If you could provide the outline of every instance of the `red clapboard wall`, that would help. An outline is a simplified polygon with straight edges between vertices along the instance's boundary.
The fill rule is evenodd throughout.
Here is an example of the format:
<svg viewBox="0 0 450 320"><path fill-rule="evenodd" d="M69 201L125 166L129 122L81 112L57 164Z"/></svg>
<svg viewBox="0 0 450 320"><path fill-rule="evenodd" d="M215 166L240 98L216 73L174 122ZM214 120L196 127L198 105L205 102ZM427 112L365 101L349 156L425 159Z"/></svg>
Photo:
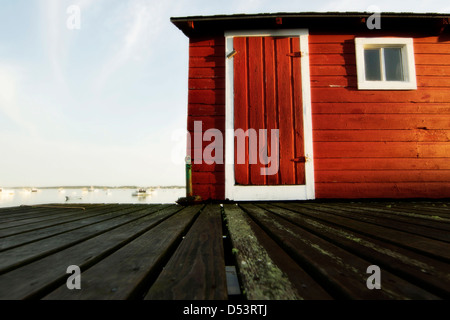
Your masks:
<svg viewBox="0 0 450 320"><path fill-rule="evenodd" d="M225 195L225 175L224 164L213 164L209 165L205 163L205 159L200 159L196 158L194 139L194 121L202 121L202 134L209 129L218 129L224 132L225 128L225 40L223 36L211 38L209 37L195 38L191 38L189 48L189 80L188 84L189 88L188 101L188 122L187 127L191 138L190 151L193 161L192 172L193 194L200 196L205 200L210 199L224 199ZM206 140L202 145L202 150L212 142ZM197 163L201 160L201 164Z"/></svg>
<svg viewBox="0 0 450 320"><path fill-rule="evenodd" d="M313 138L315 163L315 189L317 198L412 198L416 197L437 198L450 196L450 42L440 42L437 37L415 37L409 34L391 34L390 36L414 37L414 46L418 89L413 91L370 91L357 89L354 34L333 35L315 34L311 31L309 39L313 129ZM372 36L368 33L360 36Z"/></svg>
<svg viewBox="0 0 450 320"><path fill-rule="evenodd" d="M309 41L315 178L316 198L435 198L450 197L450 41L440 42L437 36L415 37L409 34L385 34L391 36L414 37L414 44L418 89L411 91L380 91L358 90L356 82L356 63L354 41L355 36L370 36L370 34L316 34L310 29ZM218 37L190 38L188 118L188 130L192 138L194 134L194 121L202 121L202 131L213 128L225 131L225 40L223 36ZM194 157L193 174L193 193L205 199L224 199L224 164L196 164ZM195 154L193 137L190 146L191 155ZM203 148L212 142L203 142Z"/></svg>

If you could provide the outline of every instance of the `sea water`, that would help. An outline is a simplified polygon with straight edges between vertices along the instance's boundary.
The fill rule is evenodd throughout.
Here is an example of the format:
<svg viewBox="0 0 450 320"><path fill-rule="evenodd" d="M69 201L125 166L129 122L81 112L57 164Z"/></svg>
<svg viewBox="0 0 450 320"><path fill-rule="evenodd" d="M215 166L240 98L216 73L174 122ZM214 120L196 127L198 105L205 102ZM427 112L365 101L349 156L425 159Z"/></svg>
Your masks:
<svg viewBox="0 0 450 320"><path fill-rule="evenodd" d="M3 189L0 193L0 208L11 207L26 205L54 204L95 203L135 204L166 203L173 203L180 198L186 196L186 189L181 187L176 188L170 187L149 188L149 195L132 196L137 189L127 188L93 188L48 188L38 189L33 193L30 189L18 188Z"/></svg>

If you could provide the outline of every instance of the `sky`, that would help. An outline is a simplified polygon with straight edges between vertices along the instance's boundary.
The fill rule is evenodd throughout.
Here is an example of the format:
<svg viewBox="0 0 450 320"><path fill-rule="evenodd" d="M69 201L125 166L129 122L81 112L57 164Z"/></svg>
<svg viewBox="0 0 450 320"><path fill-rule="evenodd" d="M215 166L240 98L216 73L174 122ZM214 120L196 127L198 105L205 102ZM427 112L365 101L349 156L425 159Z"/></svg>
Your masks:
<svg viewBox="0 0 450 320"><path fill-rule="evenodd" d="M32 186L36 187L96 185L121 186L125 185L148 186L184 185L185 175L188 63L188 38L170 22L170 17L201 15L317 11L372 11L375 6L384 12L450 12L449 0L423 1L409 1L319 0L311 1L281 0L231 0L227 1L201 0L0 0L0 187Z"/></svg>

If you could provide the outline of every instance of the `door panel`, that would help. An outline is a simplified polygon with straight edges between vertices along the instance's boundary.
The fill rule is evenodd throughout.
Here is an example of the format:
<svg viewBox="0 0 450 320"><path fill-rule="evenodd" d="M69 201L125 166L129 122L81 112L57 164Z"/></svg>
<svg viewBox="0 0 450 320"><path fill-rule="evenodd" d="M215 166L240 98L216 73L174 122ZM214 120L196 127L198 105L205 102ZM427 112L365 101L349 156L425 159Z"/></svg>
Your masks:
<svg viewBox="0 0 450 320"><path fill-rule="evenodd" d="M248 134L245 139L245 145L238 143L242 140L235 139L235 183L241 185L305 185L305 168L301 73L300 42L298 37L235 37L233 45L236 52L234 59L234 130L241 129ZM275 165L274 163L264 164L264 155L271 157L273 161L278 161L279 170L274 175L263 175L261 169ZM272 145L271 136L278 129L279 137L279 145ZM241 154L245 154L245 159L239 158ZM266 135L263 134L260 130L266 130ZM278 157L274 154L279 149ZM256 138L252 135L256 132Z"/></svg>

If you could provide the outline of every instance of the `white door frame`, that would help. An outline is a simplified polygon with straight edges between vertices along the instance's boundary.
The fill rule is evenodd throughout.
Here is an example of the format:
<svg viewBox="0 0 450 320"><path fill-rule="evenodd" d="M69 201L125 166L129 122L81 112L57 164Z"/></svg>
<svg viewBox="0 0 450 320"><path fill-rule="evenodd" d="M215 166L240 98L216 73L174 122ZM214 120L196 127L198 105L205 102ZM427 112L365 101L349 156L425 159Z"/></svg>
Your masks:
<svg viewBox="0 0 450 320"><path fill-rule="evenodd" d="M225 73L226 77L225 126L226 131L225 146L225 199L240 201L265 200L306 200L315 198L312 131L311 98L309 60L309 54L308 29L286 29L284 30L267 30L239 31L225 32L225 47L226 57L233 52L233 41L234 37L256 37L271 36L300 37L301 63L302 97L304 138L304 152L306 160L305 167L305 185L291 185L247 186L235 184L234 163L234 92L234 59L231 57L226 59Z"/></svg>

